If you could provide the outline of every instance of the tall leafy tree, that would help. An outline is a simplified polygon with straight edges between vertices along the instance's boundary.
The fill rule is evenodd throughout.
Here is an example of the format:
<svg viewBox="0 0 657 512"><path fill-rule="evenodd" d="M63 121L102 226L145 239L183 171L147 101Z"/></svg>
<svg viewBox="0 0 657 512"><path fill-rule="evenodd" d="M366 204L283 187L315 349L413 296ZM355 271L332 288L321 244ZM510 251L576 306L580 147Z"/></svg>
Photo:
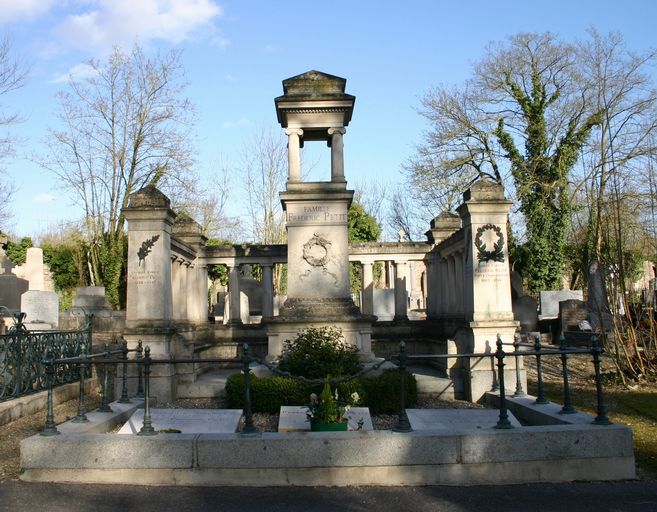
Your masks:
<svg viewBox="0 0 657 512"><path fill-rule="evenodd" d="M348 243L370 242L377 241L381 234L381 229L375 217L367 213L364 207L356 201L353 201L348 211ZM354 263L350 263L350 286L352 293L357 293L361 288L361 268L359 264Z"/></svg>
<svg viewBox="0 0 657 512"><path fill-rule="evenodd" d="M178 52L149 56L136 44L129 53L116 47L104 63L94 59L88 63L90 73L83 79L70 78L67 90L59 94L59 126L50 131L48 156L41 160L42 166L55 174L64 188L69 191L84 211L84 225L92 284L105 285L108 298L115 307L121 306L123 276L125 265L125 242L123 208L127 207L130 194L149 184L155 184L175 199L176 192L189 186L192 179L193 150L189 135L195 112L184 94L185 87Z"/></svg>

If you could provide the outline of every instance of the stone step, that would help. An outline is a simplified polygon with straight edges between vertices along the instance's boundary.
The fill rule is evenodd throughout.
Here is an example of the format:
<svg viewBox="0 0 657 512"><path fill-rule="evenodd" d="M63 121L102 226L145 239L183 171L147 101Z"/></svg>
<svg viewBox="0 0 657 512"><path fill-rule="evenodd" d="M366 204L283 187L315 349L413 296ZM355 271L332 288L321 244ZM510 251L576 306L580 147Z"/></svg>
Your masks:
<svg viewBox="0 0 657 512"><path fill-rule="evenodd" d="M442 371L430 366L423 365L421 366L410 366L409 371L415 376L417 385L417 391L419 395L430 395L434 397L446 400L454 400L454 386L451 379L445 377Z"/></svg>

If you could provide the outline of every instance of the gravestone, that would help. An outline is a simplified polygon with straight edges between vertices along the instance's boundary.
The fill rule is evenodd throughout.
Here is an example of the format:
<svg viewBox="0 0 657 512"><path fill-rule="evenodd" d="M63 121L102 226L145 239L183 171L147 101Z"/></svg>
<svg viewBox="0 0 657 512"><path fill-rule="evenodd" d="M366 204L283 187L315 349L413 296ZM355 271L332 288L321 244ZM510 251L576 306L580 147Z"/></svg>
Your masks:
<svg viewBox="0 0 657 512"><path fill-rule="evenodd" d="M243 412L241 409L151 409L152 426L157 431L170 429L179 431L183 434L213 434L232 433L236 432ZM137 434L143 426L144 409L138 409L122 427L117 434Z"/></svg>
<svg viewBox="0 0 657 512"><path fill-rule="evenodd" d="M581 300L572 299L568 300L562 301L559 304L559 332L576 331L580 330L579 326L580 322L587 320L588 314L586 303Z"/></svg>
<svg viewBox="0 0 657 512"><path fill-rule="evenodd" d="M537 302L532 296L524 295L513 299L513 309L514 319L519 322L520 326L521 332L525 333L529 332L536 331L538 327L538 321Z"/></svg>
<svg viewBox="0 0 657 512"><path fill-rule="evenodd" d="M388 321L393 320L395 313L395 304L394 289L375 289L373 292L373 314L378 317L378 321Z"/></svg>
<svg viewBox="0 0 657 512"><path fill-rule="evenodd" d="M57 329L59 325L59 297L56 292L33 290L29 290L21 296L21 311L26 314L24 323L28 330L44 330Z"/></svg>
<svg viewBox="0 0 657 512"><path fill-rule="evenodd" d="M243 324L250 324L249 303L249 299L246 293L240 291L240 319ZM224 309L223 316L223 324L225 325L229 323L230 300L230 294L226 292L225 299Z"/></svg>
<svg viewBox="0 0 657 512"><path fill-rule="evenodd" d="M539 295L540 297L540 310L539 319L542 320L558 318L559 312L559 302L572 299L583 300L583 290L560 290L558 291L541 291Z"/></svg>
<svg viewBox="0 0 657 512"><path fill-rule="evenodd" d="M110 316L112 312L111 306L105 295L105 287L101 286L88 286L86 287L77 287L75 296L72 302L72 306L70 310L72 314L92 314L95 316Z"/></svg>
<svg viewBox="0 0 657 512"><path fill-rule="evenodd" d="M595 262L589 267L588 280L588 284L587 305L589 321L594 330L603 330L607 331L611 330L611 315L603 276L598 264Z"/></svg>
<svg viewBox="0 0 657 512"><path fill-rule="evenodd" d="M240 292L245 294L248 298L248 313L253 316L262 315L262 303L263 291L261 282L248 275L249 270L245 268L243 272L247 275L240 274L239 279L239 286Z"/></svg>
<svg viewBox="0 0 657 512"><path fill-rule="evenodd" d="M12 271L14 267L11 261L6 257L4 250L0 249L0 305L12 310L19 310L21 307L21 295L30 289L28 280L17 277Z"/></svg>

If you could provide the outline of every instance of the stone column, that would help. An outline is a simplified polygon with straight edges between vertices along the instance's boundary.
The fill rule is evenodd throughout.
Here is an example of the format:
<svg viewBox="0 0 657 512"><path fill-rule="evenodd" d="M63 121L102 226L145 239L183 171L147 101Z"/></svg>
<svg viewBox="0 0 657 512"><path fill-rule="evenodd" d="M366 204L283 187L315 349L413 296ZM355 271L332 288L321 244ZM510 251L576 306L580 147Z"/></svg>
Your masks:
<svg viewBox="0 0 657 512"><path fill-rule="evenodd" d="M301 168L300 149L301 145L300 142L300 137L303 136L303 129L289 129L289 128L284 130L288 137L288 164L289 168L288 181L293 182L301 181Z"/></svg>
<svg viewBox="0 0 657 512"><path fill-rule="evenodd" d="M408 303L407 294L408 272L408 261L394 261L395 271L395 313L394 320L399 321L408 320Z"/></svg>
<svg viewBox="0 0 657 512"><path fill-rule="evenodd" d="M362 262L362 300L361 311L365 314L372 315L374 310L373 305L374 300L373 263L371 262Z"/></svg>
<svg viewBox="0 0 657 512"><path fill-rule="evenodd" d="M344 169L344 153L343 136L346 132L345 128L329 128L328 133L331 137L331 182L345 182Z"/></svg>
<svg viewBox="0 0 657 512"><path fill-rule="evenodd" d="M172 318L177 321L185 321L187 318L187 294L186 279L187 269L184 260L174 256L172 263Z"/></svg>
<svg viewBox="0 0 657 512"><path fill-rule="evenodd" d="M229 273L229 281L228 285L229 289L229 316L227 324L230 325L242 325L241 316L240 291L239 282L239 265L233 263L228 265L227 265Z"/></svg>
<svg viewBox="0 0 657 512"><path fill-rule="evenodd" d="M198 264L198 257L195 264L188 267L187 272L188 276L187 283L187 320L192 323L203 323L207 322L208 310L208 297L207 274L207 268Z"/></svg>
<svg viewBox="0 0 657 512"><path fill-rule="evenodd" d="M273 299L274 295L272 265L271 263L261 263L262 273L262 319L273 318Z"/></svg>

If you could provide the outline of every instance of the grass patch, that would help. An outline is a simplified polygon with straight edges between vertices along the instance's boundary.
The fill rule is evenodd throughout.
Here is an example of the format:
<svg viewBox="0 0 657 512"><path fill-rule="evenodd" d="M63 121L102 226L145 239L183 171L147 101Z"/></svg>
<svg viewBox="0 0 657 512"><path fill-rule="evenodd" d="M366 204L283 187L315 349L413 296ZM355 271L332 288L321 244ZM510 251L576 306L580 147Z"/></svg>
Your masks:
<svg viewBox="0 0 657 512"><path fill-rule="evenodd" d="M607 386L604 390L604 398L609 418L614 423L626 424L632 428L637 472L641 478L657 479L657 385L647 384L638 387L633 390L617 386ZM595 386L593 382L582 384L571 384L571 397L574 407L579 410L595 416L597 403ZM563 403L563 392L561 383L551 382L544 382L545 395L551 401L558 403ZM535 382L530 382L528 386L530 393L536 396L537 391Z"/></svg>

